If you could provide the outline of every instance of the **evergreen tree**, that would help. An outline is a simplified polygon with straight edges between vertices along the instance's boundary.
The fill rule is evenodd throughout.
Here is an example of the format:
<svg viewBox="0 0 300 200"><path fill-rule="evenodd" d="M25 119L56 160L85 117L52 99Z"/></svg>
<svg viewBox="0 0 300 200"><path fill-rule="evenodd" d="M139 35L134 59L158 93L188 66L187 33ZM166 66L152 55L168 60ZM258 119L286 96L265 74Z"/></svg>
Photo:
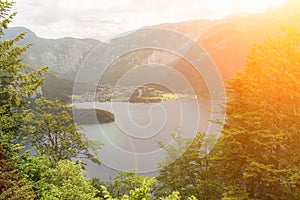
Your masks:
<svg viewBox="0 0 300 200"><path fill-rule="evenodd" d="M42 77L43 73L48 69L45 68L28 72L28 68L27 65L21 63L21 59L20 56L28 49L30 45L24 46L16 46L16 43L23 39L26 33L22 33L15 38L10 40L5 40L0 42L0 100L0 106L4 106L8 109L13 108L21 108L24 104L26 102L24 97L28 96L33 94L36 89L44 82L45 78L46 77ZM8 25L16 14L16 13L9 14L10 9L13 4L12 2L4 1L0 1L0 40L4 34L4 30L7 29Z"/></svg>
<svg viewBox="0 0 300 200"><path fill-rule="evenodd" d="M36 196L24 177L19 173L18 169L22 164L22 156L28 155L26 154L21 155L23 148L20 130L23 125L23 119L26 118L26 112L22 111L26 102L26 97L32 95L37 88L43 83L44 80L43 73L48 69L46 68L34 71L30 71L27 66L21 63L20 55L29 47L29 45L22 47L15 44L25 37L25 33L19 35L15 38L10 40L2 40L5 31L8 27L8 25L16 14L17 13L10 13L13 2L0 0L0 155L1 193L0 195L1 199L36 199Z"/></svg>
<svg viewBox="0 0 300 200"><path fill-rule="evenodd" d="M0 119L1 123L0 128L0 144L8 153L12 154L22 149L18 145L22 139L21 140L20 130L23 124L23 119L27 117L27 112L24 112L24 107L27 103L26 98L33 94L38 87L44 82L45 78L43 74L47 69L47 67L34 71L29 69L27 65L22 64L20 56L28 49L30 45L24 46L17 46L16 43L24 38L25 33L20 34L16 38L9 40L1 40L4 35L4 30L8 28L8 25L16 14L17 13L9 13L14 2L4 1L0 0L0 4ZM9 156L14 158L14 156L10 155Z"/></svg>

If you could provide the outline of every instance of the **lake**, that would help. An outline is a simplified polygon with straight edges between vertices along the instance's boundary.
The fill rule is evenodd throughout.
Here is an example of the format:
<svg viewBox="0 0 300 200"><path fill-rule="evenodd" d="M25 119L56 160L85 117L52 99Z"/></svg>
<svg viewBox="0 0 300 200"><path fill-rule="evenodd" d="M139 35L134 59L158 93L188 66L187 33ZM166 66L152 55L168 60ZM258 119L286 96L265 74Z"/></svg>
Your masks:
<svg viewBox="0 0 300 200"><path fill-rule="evenodd" d="M89 139L101 141L105 145L99 152L99 157L102 162L102 166L98 166L90 162L87 162L88 177L99 177L104 180L114 176L115 172L132 169L136 169L138 173L146 175L153 176L157 174L159 169L156 164L165 158L165 152L158 145L158 140L166 144L175 144L170 134L179 132L176 130L180 129L181 135L188 138L193 138L198 131L207 131L209 127L208 121L211 114L209 111L211 103L209 99L182 99L180 100L173 100L157 103L139 103L117 102L97 102L77 103L72 105L78 108L94 108L103 109L114 113L115 117L115 122L100 124L81 125L81 126Z"/></svg>

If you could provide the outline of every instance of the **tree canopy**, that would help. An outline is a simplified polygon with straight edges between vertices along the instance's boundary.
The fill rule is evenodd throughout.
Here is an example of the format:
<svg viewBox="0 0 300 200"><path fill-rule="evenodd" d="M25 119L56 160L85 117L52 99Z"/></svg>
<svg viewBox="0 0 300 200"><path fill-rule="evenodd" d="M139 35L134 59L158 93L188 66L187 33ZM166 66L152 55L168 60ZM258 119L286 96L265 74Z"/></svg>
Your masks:
<svg viewBox="0 0 300 200"><path fill-rule="evenodd" d="M31 110L28 118L27 119L27 125L24 131L28 134L31 144L39 155L47 155L55 163L61 160L68 159L79 159L86 158L98 164L101 163L97 156L97 152L101 146L100 142L89 140L86 136L74 122L72 115L72 108L56 100L49 100L43 97L35 100L35 109Z"/></svg>
<svg viewBox="0 0 300 200"><path fill-rule="evenodd" d="M275 39L268 38L261 44L255 45L251 52L245 69L238 74L235 78L229 81L230 86L229 91L229 101L227 107L227 118L225 127L223 131L223 135L218 148L219 169L225 184L238 188L248 194L250 198L269 199L299 199L299 181L298 174L300 170L299 166L300 156L299 136L300 124L300 53L299 49L300 45L300 33L295 29L284 29L284 35Z"/></svg>

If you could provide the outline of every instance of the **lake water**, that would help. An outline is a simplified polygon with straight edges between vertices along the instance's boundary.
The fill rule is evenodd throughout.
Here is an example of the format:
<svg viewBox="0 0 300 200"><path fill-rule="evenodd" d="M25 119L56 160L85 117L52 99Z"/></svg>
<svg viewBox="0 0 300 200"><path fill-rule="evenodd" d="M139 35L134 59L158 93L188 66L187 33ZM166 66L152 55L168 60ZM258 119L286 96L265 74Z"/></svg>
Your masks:
<svg viewBox="0 0 300 200"><path fill-rule="evenodd" d="M115 122L100 124L81 125L84 131L89 139L101 141L105 145L99 152L99 157L102 162L102 166L98 166L90 162L87 162L88 177L99 177L106 180L113 176L117 172L132 169L136 169L138 173L152 176L158 173L157 163L163 160L165 156L165 152L158 146L158 140L166 144L175 144L170 134L176 133L179 128L182 136L189 138L193 138L198 131L207 131L209 127L209 121L211 114L209 111L210 105L210 101L206 99L182 99L150 104L140 103L112 102L98 103L94 102L73 104L78 108L92 108L105 109L115 114Z"/></svg>

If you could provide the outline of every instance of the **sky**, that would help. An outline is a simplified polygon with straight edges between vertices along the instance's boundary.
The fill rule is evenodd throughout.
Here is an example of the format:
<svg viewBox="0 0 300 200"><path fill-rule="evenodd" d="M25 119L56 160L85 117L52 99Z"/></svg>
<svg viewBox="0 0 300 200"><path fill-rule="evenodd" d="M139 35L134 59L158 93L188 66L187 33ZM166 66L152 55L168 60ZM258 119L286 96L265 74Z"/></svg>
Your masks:
<svg viewBox="0 0 300 200"><path fill-rule="evenodd" d="M119 34L146 26L150 26L165 23L177 22L195 19L219 19L231 15L242 13L262 13L272 6L278 7L286 0L16 0L13 10L19 12L11 25L27 27L36 33L39 37L50 38L72 37L83 38L93 38L105 41Z"/></svg>

